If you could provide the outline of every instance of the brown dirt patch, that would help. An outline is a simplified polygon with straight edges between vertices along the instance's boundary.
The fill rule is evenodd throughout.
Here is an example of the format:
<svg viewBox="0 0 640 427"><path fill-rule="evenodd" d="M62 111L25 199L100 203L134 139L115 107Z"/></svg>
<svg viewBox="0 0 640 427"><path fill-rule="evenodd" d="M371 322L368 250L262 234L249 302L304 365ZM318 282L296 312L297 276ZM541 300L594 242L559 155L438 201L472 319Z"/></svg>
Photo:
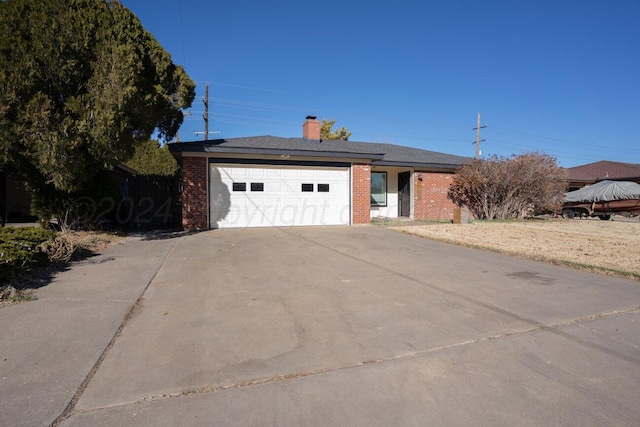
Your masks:
<svg viewBox="0 0 640 427"><path fill-rule="evenodd" d="M600 272L613 275L633 278L640 281L640 221L617 221L549 219L506 222L491 222L479 221L468 224L434 224L415 226L389 227L395 230L423 237L476 248L488 249L497 252Z"/></svg>

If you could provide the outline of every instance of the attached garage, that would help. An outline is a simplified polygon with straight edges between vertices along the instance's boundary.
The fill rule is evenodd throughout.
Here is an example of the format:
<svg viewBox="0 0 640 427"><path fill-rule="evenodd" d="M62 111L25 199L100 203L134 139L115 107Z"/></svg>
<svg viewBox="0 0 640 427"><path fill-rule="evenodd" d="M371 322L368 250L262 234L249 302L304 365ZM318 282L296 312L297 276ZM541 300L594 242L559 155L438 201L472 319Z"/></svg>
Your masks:
<svg viewBox="0 0 640 427"><path fill-rule="evenodd" d="M351 217L350 202L350 168L348 164L334 163L330 164L298 163L281 162L280 164L248 164L246 160L241 164L209 162L209 228L220 228L321 225L349 225Z"/></svg>
<svg viewBox="0 0 640 427"><path fill-rule="evenodd" d="M376 216L390 217L405 216L416 219L452 219L455 206L446 196L453 175L459 166L471 162L470 158L389 144L320 139L320 122L313 116L308 116L303 125L303 138L283 138L270 135L175 143L168 146L181 165L180 195L182 207L182 224L185 229L192 230L227 228L368 224Z"/></svg>

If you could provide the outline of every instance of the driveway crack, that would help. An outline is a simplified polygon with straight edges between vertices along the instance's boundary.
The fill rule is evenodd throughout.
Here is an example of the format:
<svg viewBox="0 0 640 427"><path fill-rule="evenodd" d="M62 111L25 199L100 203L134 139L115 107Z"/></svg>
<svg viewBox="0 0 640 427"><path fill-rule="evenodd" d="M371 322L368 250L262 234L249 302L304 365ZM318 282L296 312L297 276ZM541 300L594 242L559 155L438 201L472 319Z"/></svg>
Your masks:
<svg viewBox="0 0 640 427"><path fill-rule="evenodd" d="M173 251L178 241L174 241L172 245L165 255L162 261L149 280L133 305L129 309L122 322L106 347L94 365L76 391L68 404L61 414L51 423L51 427L55 427L59 425L73 414L77 403L106 358L111 349L119 337L129 321L141 307L146 291L153 282L158 273L162 268Z"/></svg>
<svg viewBox="0 0 640 427"><path fill-rule="evenodd" d="M196 388L175 393L148 396L137 400L75 411L75 414L99 412L98 411L140 404L169 399L183 398L249 387L275 383L358 368L366 366L392 362L408 359L420 356L495 340L542 331L547 331L559 334L568 339L576 339L558 330L561 328L632 313L639 312L640 306L628 309L601 313L548 325L539 324L533 327L498 334L490 335L475 339L401 354L387 357L367 360L336 367L325 368L295 373L287 373L265 378L257 378L225 385ZM69 412L67 418L71 415L72 408ZM581 340L576 340L584 344Z"/></svg>

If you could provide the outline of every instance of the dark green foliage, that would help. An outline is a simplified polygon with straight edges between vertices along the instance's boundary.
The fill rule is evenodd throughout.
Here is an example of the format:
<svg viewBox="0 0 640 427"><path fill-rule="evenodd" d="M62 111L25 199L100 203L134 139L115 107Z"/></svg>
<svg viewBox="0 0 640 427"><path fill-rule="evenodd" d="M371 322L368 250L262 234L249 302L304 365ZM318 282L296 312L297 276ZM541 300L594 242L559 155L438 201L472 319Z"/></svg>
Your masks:
<svg viewBox="0 0 640 427"><path fill-rule="evenodd" d="M40 245L45 242L55 238L56 233L50 230L37 227L20 227L16 228L11 227L7 228L0 228L0 285L18 276L29 269L31 266L48 262L47 255L41 250Z"/></svg>
<svg viewBox="0 0 640 427"><path fill-rule="evenodd" d="M98 215L106 216L113 215L115 208L120 204L121 194L110 172L104 171L99 171L92 180L86 183L81 190L73 192L65 192L57 191L51 184L43 183L39 190L34 193L31 206L32 211L42 218L56 218L61 229L67 231L85 227L100 219Z"/></svg>
<svg viewBox="0 0 640 427"><path fill-rule="evenodd" d="M147 140L136 145L134 155L126 164L126 165L135 170L138 174L145 175L174 176L178 172L179 166L173 155L169 152L167 144L161 147L159 142L155 140Z"/></svg>
<svg viewBox="0 0 640 427"><path fill-rule="evenodd" d="M190 106L194 96L194 85L182 67L174 65L170 56L132 13L119 3L102 0L12 0L0 3L0 135L0 166L18 180L40 201L36 204L52 210L69 212L75 199L87 195L100 179L99 175L128 160L133 154L136 143L148 140L154 131L167 140L173 139L183 119L181 109ZM47 213L38 209L40 215Z"/></svg>

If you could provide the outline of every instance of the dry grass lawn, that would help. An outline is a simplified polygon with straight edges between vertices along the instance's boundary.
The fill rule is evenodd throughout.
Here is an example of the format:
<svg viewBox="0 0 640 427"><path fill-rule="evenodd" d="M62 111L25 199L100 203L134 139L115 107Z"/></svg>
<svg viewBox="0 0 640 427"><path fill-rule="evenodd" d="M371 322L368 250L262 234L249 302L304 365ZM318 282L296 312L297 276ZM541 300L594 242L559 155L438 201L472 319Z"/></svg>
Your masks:
<svg viewBox="0 0 640 427"><path fill-rule="evenodd" d="M597 272L640 280L640 223L637 219L626 221L621 220L603 221L595 219L581 220L549 219L545 220L535 220L500 222L475 221L469 224L446 224L438 223L415 226L399 226L390 228L406 233L470 247L486 249L506 254L570 266Z"/></svg>

